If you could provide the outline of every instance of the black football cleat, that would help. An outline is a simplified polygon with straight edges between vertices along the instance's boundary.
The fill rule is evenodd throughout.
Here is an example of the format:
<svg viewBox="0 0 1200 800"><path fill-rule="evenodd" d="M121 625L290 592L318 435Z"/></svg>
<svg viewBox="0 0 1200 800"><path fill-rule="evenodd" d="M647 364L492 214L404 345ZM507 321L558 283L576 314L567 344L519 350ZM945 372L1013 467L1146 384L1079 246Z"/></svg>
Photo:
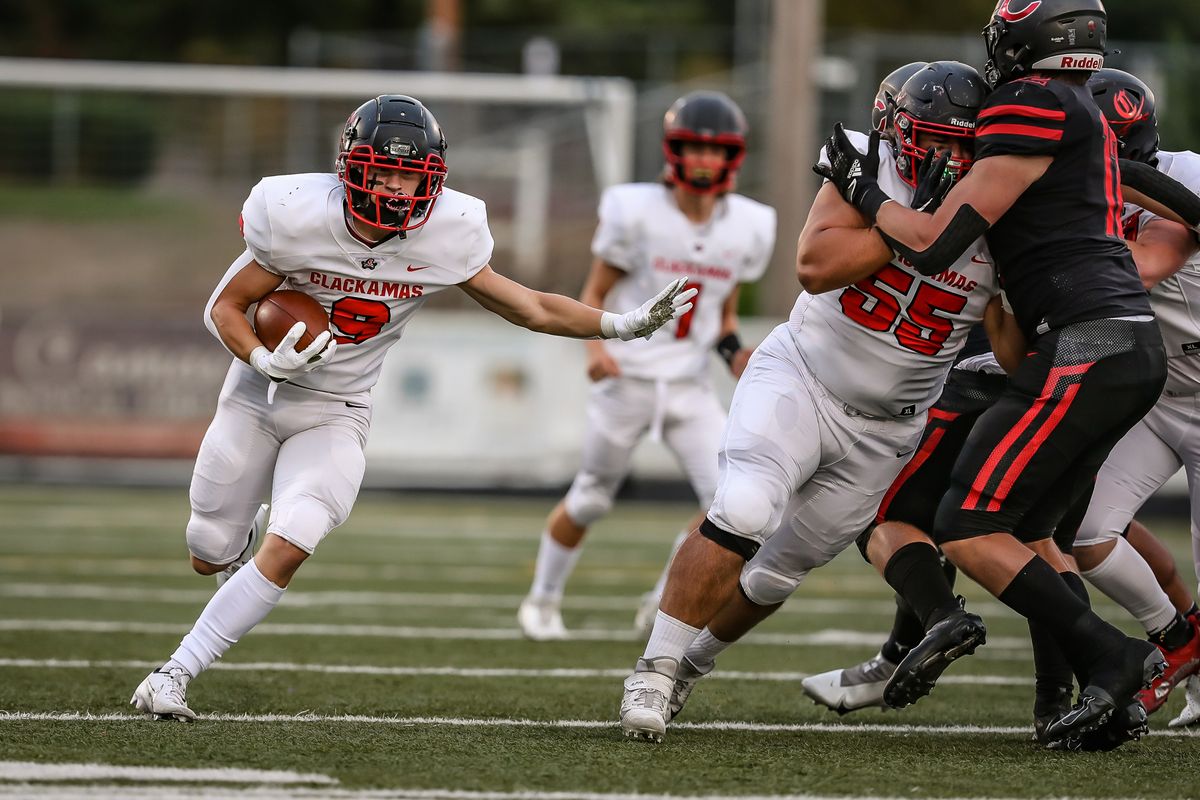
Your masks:
<svg viewBox="0 0 1200 800"><path fill-rule="evenodd" d="M1084 735L1098 732L1119 709L1118 726L1120 717L1125 716L1138 691L1148 686L1165 672L1166 662L1158 648L1148 641L1128 637L1121 646L1114 649L1090 671L1089 685L1081 691L1078 702L1069 711L1052 721L1045 729L1045 739L1051 743L1077 739L1081 742Z"/></svg>
<svg viewBox="0 0 1200 800"><path fill-rule="evenodd" d="M1104 724L1092 731L1069 737L1049 744L1047 749L1083 752L1105 752L1113 750L1128 742L1138 740L1149 731L1147 713L1143 705L1135 700L1124 707L1113 712Z"/></svg>
<svg viewBox="0 0 1200 800"><path fill-rule="evenodd" d="M1048 744L1045 734L1046 728L1058 717L1070 710L1072 703L1073 687L1062 686L1057 688L1054 696L1035 701L1034 718L1034 741L1044 744Z"/></svg>
<svg viewBox="0 0 1200 800"><path fill-rule="evenodd" d="M986 628L981 618L962 609L963 600L959 597L960 607L932 626L921 641L909 651L900 663L884 688L883 699L887 706L899 709L910 705L931 691L939 677L952 662L975 651L986 639Z"/></svg>

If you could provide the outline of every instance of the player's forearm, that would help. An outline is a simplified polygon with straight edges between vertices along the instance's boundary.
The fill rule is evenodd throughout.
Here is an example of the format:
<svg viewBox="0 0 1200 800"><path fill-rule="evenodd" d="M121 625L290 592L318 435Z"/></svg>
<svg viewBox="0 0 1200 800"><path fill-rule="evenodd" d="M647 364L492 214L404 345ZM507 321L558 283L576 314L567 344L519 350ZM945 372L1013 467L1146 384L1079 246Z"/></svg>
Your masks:
<svg viewBox="0 0 1200 800"><path fill-rule="evenodd" d="M210 315L217 334L226 348L238 358L248 362L250 353L262 344L246 317L246 308L239 308L234 302L219 300L213 305Z"/></svg>
<svg viewBox="0 0 1200 800"><path fill-rule="evenodd" d="M1017 368L1025 356L1026 350L1026 341L1013 316L1004 310L998 296L986 307L983 321L985 330L997 361L1010 376Z"/></svg>
<svg viewBox="0 0 1200 800"><path fill-rule="evenodd" d="M568 297L556 294L536 292L533 301L521 316L521 320L511 320L530 330L553 335L577 338L598 338L602 336L600 321L603 312L596 308Z"/></svg>
<svg viewBox="0 0 1200 800"><path fill-rule="evenodd" d="M797 277L803 288L812 295L842 288L870 276L888 263L894 254L874 230L866 228L829 228L810 235L802 235L797 252Z"/></svg>

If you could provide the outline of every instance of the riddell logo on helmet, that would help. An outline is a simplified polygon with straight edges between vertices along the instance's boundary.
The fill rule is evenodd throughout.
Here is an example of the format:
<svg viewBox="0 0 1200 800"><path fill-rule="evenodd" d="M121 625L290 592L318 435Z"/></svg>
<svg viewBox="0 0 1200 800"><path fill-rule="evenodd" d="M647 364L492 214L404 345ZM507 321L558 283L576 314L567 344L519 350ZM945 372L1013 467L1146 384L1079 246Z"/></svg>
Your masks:
<svg viewBox="0 0 1200 800"><path fill-rule="evenodd" d="M1103 66L1103 60L1100 56L1089 55L1080 57L1067 55L1061 57L1059 69L1100 70Z"/></svg>

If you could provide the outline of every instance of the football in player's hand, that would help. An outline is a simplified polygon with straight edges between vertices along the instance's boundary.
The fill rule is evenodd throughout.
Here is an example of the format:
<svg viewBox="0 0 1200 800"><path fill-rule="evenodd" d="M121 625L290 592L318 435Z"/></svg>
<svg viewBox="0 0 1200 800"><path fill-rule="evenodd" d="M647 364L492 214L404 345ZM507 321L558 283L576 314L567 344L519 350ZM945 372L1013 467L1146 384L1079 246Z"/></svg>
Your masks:
<svg viewBox="0 0 1200 800"><path fill-rule="evenodd" d="M269 294L258 302L254 317L254 327L258 337L267 348L275 350L283 338L296 322L305 322L306 331L294 347L298 351L302 350L312 342L314 337L329 328L330 321L327 313L320 303L310 295L294 290L279 290Z"/></svg>

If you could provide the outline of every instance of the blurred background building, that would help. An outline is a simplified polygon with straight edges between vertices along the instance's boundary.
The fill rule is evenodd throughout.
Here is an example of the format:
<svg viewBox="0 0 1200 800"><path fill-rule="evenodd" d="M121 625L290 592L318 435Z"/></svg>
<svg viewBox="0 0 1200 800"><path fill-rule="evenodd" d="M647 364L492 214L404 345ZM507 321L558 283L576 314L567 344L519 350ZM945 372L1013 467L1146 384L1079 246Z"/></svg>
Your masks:
<svg viewBox="0 0 1200 800"><path fill-rule="evenodd" d="M586 272L598 193L613 182L655 179L662 167L661 114L678 95L695 88L723 89L743 106L751 122L750 145L738 190L780 209L779 245L765 281L742 294L751 340L785 316L798 290L791 268L794 244L818 181L808 170L822 135L836 119L864 128L879 78L901 63L942 58L982 64L981 29L995 0L877 2L862 0L417 0L263 3L167 1L17 0L0 9L0 479L181 483L210 415L229 357L199 323L204 301L229 262L242 251L236 219L247 190L263 175L330 170L340 123L363 100L383 92L416 94L434 111L447 133L450 185L485 199L497 244L494 267L536 288L577 294ZM455 292L445 292L415 320L390 358L377 398L368 485L551 488L569 479L577 463L585 385L582 346L509 328ZM1156 91L1165 148L1190 149L1200 111L1194 86L1200 66L1200 5L1194 0L1109 0L1111 65L1135 71ZM674 474L667 456L651 447L639 456L635 477L653 479Z"/></svg>

